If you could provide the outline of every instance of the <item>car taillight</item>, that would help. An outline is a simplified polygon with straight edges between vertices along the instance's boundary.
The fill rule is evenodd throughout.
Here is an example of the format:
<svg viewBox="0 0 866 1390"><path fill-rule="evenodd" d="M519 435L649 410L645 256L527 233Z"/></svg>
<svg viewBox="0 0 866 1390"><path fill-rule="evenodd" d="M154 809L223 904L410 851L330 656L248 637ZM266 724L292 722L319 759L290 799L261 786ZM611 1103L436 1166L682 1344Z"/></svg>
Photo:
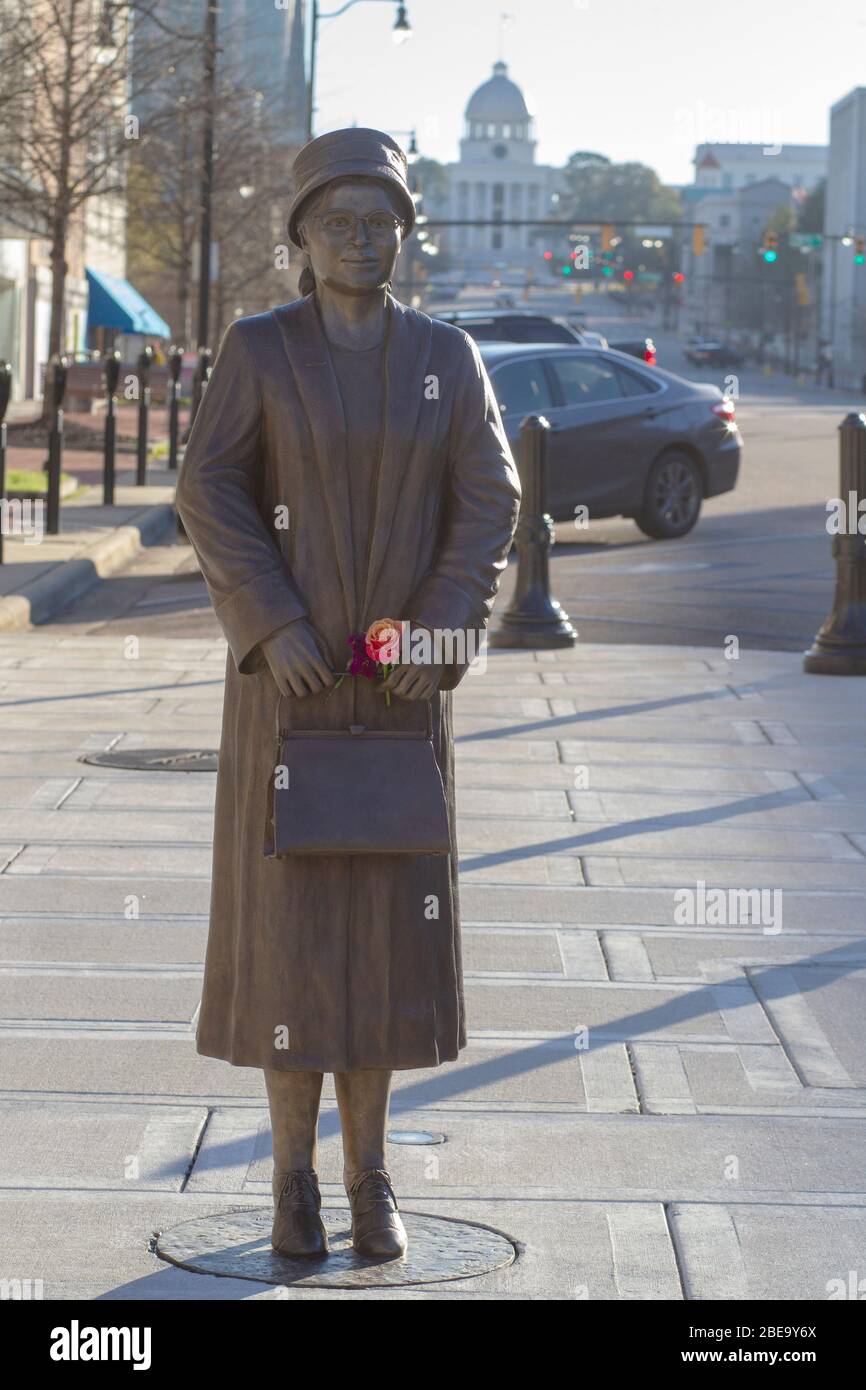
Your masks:
<svg viewBox="0 0 866 1390"><path fill-rule="evenodd" d="M726 397L721 401L712 404L711 408L713 412L727 423L734 423L735 417L735 406L733 400Z"/></svg>

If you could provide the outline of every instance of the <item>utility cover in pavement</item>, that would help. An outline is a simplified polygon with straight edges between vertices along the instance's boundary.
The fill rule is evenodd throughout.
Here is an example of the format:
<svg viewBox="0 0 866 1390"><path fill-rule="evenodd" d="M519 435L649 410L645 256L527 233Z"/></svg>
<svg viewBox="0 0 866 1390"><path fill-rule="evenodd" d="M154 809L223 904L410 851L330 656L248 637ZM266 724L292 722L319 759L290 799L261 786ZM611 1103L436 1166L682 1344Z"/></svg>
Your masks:
<svg viewBox="0 0 866 1390"><path fill-rule="evenodd" d="M198 772L216 772L218 762L218 751L210 749L196 750L170 749L129 749L90 753L80 759L83 763L119 769L150 771Z"/></svg>
<svg viewBox="0 0 866 1390"><path fill-rule="evenodd" d="M330 1255L317 1259L292 1259L275 1253L269 1245L274 1212L270 1206L221 1213L191 1220L158 1235L156 1253L166 1261L197 1273L244 1278L277 1285L347 1288L369 1288L418 1284L475 1277L512 1264L516 1258L516 1247L505 1234L480 1224L400 1210L409 1240L406 1256L395 1260L377 1261L358 1256L351 1245L350 1215L347 1208L322 1209L321 1216L328 1234Z"/></svg>

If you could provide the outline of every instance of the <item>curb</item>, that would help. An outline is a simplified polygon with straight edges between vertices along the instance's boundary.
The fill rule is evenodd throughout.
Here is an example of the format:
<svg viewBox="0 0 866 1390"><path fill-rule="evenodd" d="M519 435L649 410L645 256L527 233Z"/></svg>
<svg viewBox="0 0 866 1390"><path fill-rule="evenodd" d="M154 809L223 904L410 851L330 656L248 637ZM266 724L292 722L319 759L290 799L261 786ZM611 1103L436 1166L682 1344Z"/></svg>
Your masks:
<svg viewBox="0 0 866 1390"><path fill-rule="evenodd" d="M0 598L0 632L25 629L32 625L44 623L85 594L102 579L125 567L143 548L156 543L176 525L173 504L165 502L155 504L145 509L130 522L112 530L83 549L80 554L56 564L52 569L38 577L19 594L11 594Z"/></svg>

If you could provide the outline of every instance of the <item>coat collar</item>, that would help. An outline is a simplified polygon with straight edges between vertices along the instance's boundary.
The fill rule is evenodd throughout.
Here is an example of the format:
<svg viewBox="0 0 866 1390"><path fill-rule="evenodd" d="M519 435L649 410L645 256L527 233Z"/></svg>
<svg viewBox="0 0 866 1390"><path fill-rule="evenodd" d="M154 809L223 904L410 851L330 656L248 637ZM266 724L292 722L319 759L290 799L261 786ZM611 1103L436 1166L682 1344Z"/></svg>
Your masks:
<svg viewBox="0 0 866 1390"><path fill-rule="evenodd" d="M368 616L365 610L384 562L402 484L416 436L417 419L424 399L425 378L430 356L432 329L431 319L387 295L390 323L385 361L386 409L368 563L363 594L355 591L345 417L339 390L314 295L273 310L311 429L314 450L329 513L337 563L350 631L383 614Z"/></svg>

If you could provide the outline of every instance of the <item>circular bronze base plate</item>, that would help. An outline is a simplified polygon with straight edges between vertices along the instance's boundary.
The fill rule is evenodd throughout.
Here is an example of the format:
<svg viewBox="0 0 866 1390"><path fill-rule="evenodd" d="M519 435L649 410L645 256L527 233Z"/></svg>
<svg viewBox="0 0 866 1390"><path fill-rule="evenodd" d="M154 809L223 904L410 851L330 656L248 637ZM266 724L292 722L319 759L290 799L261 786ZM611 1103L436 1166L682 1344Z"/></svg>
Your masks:
<svg viewBox="0 0 866 1390"><path fill-rule="evenodd" d="M400 1210L408 1238L408 1252L401 1259L379 1262L359 1257L352 1248L349 1209L323 1209L321 1214L328 1234L330 1255L318 1259L291 1259L275 1253L269 1244L274 1212L269 1208L261 1207L221 1213L185 1222L159 1235L156 1247L159 1257L185 1269L204 1274L247 1279L276 1285L345 1288L375 1288L472 1278L509 1265L516 1259L516 1247L504 1234L484 1225Z"/></svg>

